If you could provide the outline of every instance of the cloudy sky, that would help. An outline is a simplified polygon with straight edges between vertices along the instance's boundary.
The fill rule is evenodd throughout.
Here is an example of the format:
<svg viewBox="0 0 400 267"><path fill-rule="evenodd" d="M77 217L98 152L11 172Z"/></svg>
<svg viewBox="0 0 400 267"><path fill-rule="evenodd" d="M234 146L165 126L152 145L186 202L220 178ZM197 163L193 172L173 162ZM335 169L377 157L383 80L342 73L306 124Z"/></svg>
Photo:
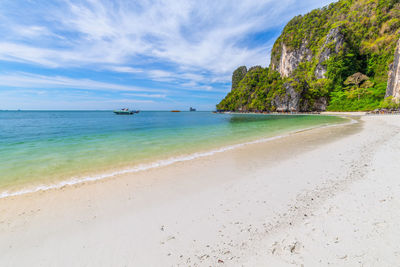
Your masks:
<svg viewBox="0 0 400 267"><path fill-rule="evenodd" d="M292 17L329 4L332 0L208 0L197 1L156 0L0 0L0 109L113 109L123 107L146 110L188 109L190 105L202 110L212 110L230 89L231 72L238 66L268 65L271 46L285 25Z"/></svg>

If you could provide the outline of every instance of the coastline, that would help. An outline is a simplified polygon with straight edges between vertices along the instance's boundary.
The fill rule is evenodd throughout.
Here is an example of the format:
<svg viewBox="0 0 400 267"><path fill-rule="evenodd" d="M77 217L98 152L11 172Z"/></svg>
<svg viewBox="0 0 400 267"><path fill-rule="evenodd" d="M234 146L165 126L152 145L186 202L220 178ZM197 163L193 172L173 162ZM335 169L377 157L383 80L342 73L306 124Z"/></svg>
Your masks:
<svg viewBox="0 0 400 267"><path fill-rule="evenodd" d="M389 240L379 239L379 235L389 236L397 231L393 228L398 220L398 196L392 193L399 185L393 171L398 161L400 116L364 116L359 124L349 124L303 131L267 142L250 144L204 157L107 179L28 194L0 199L0 248L3 253L0 257L0 265L10 266L32 264L46 266L56 265L61 266L81 265L98 266L122 265L161 266L216 265L220 264L254 266L267 263L276 266L325 264L348 265L363 263L371 264L374 257L385 255L379 259L384 266L400 259L395 245L389 237L390 245L383 245L386 251L373 250ZM378 224L375 232L366 226L374 226L378 217L385 219L387 227ZM375 183L382 189L377 193L370 189ZM313 249L320 250L319 257L313 257ZM345 210L348 203L354 210ZM336 244L328 248L323 243ZM338 248L347 252L337 254ZM339 237L337 244L333 234ZM354 227L358 229L357 233L352 232ZM391 156L386 159L385 153Z"/></svg>
<svg viewBox="0 0 400 267"><path fill-rule="evenodd" d="M340 114L336 114L335 116L350 120L350 121L337 124L320 125L304 128L265 138L261 138L250 141L224 146L210 150L181 155L158 160L152 162L140 164L130 167L94 175L75 177L50 184L40 184L33 187L27 187L12 191L0 191L0 199L44 191L62 188L68 186L78 185L84 183L93 182L118 176L128 174L133 174L139 172L170 165L179 162L188 161L200 158L211 156L215 154L231 150L248 145L267 142L286 137L300 132L312 130L317 128L334 127L348 124L357 123L357 121L348 117L346 113L340 116ZM279 114L265 114L268 115L281 115ZM292 114L296 116L300 114ZM313 114L307 114L308 116Z"/></svg>

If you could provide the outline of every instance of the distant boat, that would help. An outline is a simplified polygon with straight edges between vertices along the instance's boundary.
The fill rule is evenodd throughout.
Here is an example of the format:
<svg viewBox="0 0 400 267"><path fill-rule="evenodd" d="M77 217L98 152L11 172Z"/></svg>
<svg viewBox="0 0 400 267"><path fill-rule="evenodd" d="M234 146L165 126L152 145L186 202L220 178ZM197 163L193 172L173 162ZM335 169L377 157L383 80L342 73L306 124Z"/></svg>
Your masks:
<svg viewBox="0 0 400 267"><path fill-rule="evenodd" d="M171 112L180 112L180 110L171 110Z"/></svg>
<svg viewBox="0 0 400 267"><path fill-rule="evenodd" d="M190 110L188 111L192 112L196 111L196 109L191 107L190 106Z"/></svg>
<svg viewBox="0 0 400 267"><path fill-rule="evenodd" d="M138 113L138 111L132 111L126 108L119 110L114 110L113 112L118 115L133 115L134 113Z"/></svg>

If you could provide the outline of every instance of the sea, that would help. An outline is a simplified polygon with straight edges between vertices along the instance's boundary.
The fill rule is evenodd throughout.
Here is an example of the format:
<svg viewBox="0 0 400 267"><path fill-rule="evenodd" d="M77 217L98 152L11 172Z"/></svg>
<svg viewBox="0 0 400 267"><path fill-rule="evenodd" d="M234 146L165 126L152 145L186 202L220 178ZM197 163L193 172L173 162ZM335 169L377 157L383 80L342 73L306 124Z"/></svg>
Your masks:
<svg viewBox="0 0 400 267"><path fill-rule="evenodd" d="M275 115L253 114L217 114L210 112L181 112L143 111L134 115L116 115L111 111L0 111L0 198L65 186L82 182L108 178L123 173L131 173L167 165L180 161L187 161L217 153L255 142L263 142L289 134L299 130L346 123L347 119L335 116L313 115Z"/></svg>

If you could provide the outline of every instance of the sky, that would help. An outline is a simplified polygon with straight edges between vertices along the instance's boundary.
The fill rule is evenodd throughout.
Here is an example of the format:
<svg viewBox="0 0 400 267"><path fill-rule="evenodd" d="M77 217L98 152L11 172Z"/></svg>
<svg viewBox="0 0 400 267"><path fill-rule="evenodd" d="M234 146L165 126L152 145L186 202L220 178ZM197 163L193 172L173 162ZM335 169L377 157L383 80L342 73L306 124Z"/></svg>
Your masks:
<svg viewBox="0 0 400 267"><path fill-rule="evenodd" d="M230 90L232 72L239 66L269 65L271 49L286 23L293 17L334 2L330 0L206 0L199 1L155 0L0 0L0 110L13 109L48 110L107 110L123 108L146 110L166 110L175 109L188 110L191 106L201 110L214 110L215 106Z"/></svg>

